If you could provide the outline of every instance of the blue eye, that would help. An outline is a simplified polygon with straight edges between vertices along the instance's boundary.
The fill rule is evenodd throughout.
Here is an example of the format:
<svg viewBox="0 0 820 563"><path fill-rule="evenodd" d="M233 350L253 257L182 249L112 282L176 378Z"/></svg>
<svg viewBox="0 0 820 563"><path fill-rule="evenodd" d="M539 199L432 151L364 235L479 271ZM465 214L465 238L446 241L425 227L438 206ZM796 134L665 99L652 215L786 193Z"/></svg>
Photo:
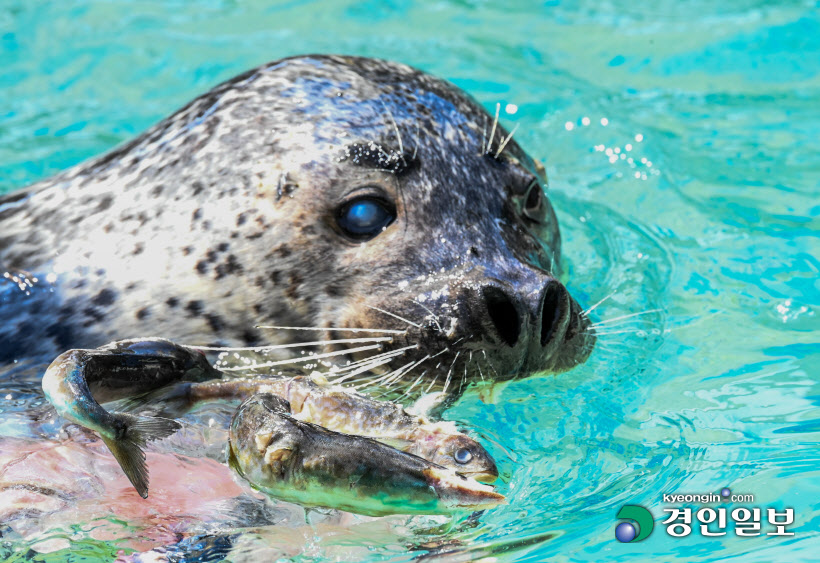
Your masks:
<svg viewBox="0 0 820 563"><path fill-rule="evenodd" d="M384 201L368 197L362 197L349 202L340 208L337 220L340 227L346 235L353 239L362 241L371 239L381 233L383 229L395 220L395 210Z"/></svg>
<svg viewBox="0 0 820 563"><path fill-rule="evenodd" d="M455 453L454 458L457 463L463 465L471 461L473 457L471 452L466 448L461 448Z"/></svg>

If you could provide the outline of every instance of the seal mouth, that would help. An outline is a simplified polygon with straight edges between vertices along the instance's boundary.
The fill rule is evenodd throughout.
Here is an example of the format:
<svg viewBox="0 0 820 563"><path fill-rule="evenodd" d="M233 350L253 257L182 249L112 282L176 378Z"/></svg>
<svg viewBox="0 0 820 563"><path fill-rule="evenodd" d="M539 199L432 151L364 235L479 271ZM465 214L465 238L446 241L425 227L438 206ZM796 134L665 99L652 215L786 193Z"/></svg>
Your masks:
<svg viewBox="0 0 820 563"><path fill-rule="evenodd" d="M355 352L349 373L361 369L362 385L388 387L407 394L440 391L457 395L472 382L512 380L539 373L560 373L584 362L594 347L595 335L581 308L560 282L550 280L540 291L530 292L533 303L528 308L526 301L494 284L442 302L410 305L397 312L373 307L370 314L360 315L350 324L362 328L336 328L330 333L333 338L348 338L362 335L354 331L377 326L392 331L376 351Z"/></svg>

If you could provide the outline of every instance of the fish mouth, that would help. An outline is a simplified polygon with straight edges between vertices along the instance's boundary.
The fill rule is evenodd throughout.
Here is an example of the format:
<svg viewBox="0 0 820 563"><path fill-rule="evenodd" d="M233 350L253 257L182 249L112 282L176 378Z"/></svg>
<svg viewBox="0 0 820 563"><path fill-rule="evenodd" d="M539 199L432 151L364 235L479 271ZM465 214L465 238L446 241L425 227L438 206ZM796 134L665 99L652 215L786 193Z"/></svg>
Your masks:
<svg viewBox="0 0 820 563"><path fill-rule="evenodd" d="M458 474L464 477L472 479L481 483L491 484L495 482L498 478L498 474L489 472L467 472L457 471Z"/></svg>
<svg viewBox="0 0 820 563"><path fill-rule="evenodd" d="M496 492L491 486L480 483L473 479L465 477L450 470L433 466L425 469L423 473L429 485L433 488L444 503L452 508L459 508L471 510L480 510L493 508L506 503L506 498L501 494Z"/></svg>

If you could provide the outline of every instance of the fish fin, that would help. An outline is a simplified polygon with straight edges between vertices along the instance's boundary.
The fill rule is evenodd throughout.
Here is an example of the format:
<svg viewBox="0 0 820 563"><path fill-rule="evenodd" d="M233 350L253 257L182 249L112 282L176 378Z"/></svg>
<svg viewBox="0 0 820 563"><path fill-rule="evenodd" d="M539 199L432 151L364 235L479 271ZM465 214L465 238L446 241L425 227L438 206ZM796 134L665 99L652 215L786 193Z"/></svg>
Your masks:
<svg viewBox="0 0 820 563"><path fill-rule="evenodd" d="M142 498L147 498L149 478L145 454L142 448L148 441L166 437L181 428L180 423L174 420L161 418L143 417L122 413L118 413L118 417L125 422L126 428L125 436L120 439L112 439L102 435L102 439L117 461L125 474Z"/></svg>
<svg viewBox="0 0 820 563"><path fill-rule="evenodd" d="M143 445L148 441L164 438L178 431L183 426L177 421L169 418L137 416L123 413L118 413L123 418L127 425L127 436L131 438L136 444Z"/></svg>
<svg viewBox="0 0 820 563"><path fill-rule="evenodd" d="M145 454L137 443L127 439L123 440L116 440L101 436L104 442L115 458L123 471L131 483L142 498L147 498L148 494L148 472L145 460Z"/></svg>

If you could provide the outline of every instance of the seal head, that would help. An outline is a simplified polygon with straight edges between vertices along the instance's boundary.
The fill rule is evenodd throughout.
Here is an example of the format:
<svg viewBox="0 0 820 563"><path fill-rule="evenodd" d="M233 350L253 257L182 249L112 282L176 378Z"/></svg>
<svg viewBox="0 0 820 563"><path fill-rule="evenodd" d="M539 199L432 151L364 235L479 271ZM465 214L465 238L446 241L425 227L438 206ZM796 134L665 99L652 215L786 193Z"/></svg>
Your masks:
<svg viewBox="0 0 820 563"><path fill-rule="evenodd" d="M104 156L14 195L14 205L4 209L0 264L53 276L56 304L39 330L8 334L8 338L50 338L57 351L150 333L190 342L249 344L315 339L315 334L268 332L254 327L265 324L322 327L328 339L354 338L361 328L395 331L379 351L350 352L360 362L380 353L370 367L392 375L384 383L414 382L430 389L461 386L473 379L505 379L540 371L561 372L587 359L595 339L579 306L556 276L560 261L560 237L555 213L547 197L545 172L479 104L453 85L405 65L365 58L313 55L286 59L259 67L214 88L128 144Z"/></svg>

